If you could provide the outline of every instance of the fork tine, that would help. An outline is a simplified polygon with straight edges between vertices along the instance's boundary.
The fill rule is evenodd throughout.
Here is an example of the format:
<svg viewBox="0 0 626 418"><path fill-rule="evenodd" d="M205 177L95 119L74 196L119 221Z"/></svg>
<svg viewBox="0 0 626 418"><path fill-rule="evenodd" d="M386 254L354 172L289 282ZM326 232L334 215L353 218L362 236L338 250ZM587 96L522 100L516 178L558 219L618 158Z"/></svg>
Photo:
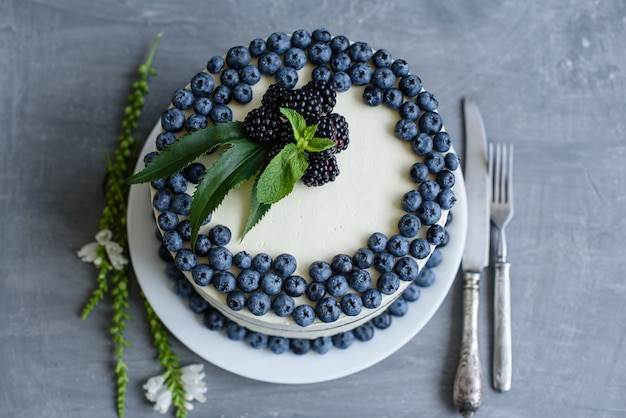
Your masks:
<svg viewBox="0 0 626 418"><path fill-rule="evenodd" d="M512 180L513 166L513 144L510 144L508 148L509 152L508 153L508 164L507 187L507 202L512 202L513 198Z"/></svg>
<svg viewBox="0 0 626 418"><path fill-rule="evenodd" d="M498 153L497 157L498 161L499 174L497 178L499 190L499 196L498 203L506 202L507 198L507 181L508 183L507 170L506 147L502 144L497 144Z"/></svg>
<svg viewBox="0 0 626 418"><path fill-rule="evenodd" d="M491 193L490 200L495 202L495 196L494 185L496 184L494 176L494 150L493 143L488 143L488 169L489 183L490 181L489 187L490 195Z"/></svg>

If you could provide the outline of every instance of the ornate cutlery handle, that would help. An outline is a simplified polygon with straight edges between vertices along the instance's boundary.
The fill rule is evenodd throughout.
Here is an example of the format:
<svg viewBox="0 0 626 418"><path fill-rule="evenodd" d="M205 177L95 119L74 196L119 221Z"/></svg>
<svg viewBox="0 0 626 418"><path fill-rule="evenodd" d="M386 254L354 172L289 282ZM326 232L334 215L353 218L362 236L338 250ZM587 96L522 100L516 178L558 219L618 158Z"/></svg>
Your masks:
<svg viewBox="0 0 626 418"><path fill-rule="evenodd" d="M470 272L464 272L465 285L463 293L463 308L464 312L462 344L458 367L453 388L453 400L460 413L465 417L470 417L475 413L482 403L483 394L482 389L482 372L478 341L478 318L480 273Z"/></svg>
<svg viewBox="0 0 626 418"><path fill-rule="evenodd" d="M510 264L498 262L495 265L494 316L494 361L493 380L494 388L499 391L509 391L511 386L512 364L511 322L510 311Z"/></svg>

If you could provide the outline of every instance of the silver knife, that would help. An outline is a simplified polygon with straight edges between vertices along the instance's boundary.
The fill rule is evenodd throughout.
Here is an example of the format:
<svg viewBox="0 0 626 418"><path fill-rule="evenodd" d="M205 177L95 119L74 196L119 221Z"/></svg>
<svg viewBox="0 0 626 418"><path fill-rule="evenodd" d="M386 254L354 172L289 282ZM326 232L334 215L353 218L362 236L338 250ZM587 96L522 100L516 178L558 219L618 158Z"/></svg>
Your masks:
<svg viewBox="0 0 626 418"><path fill-rule="evenodd" d="M464 286L463 295L463 333L461 351L453 389L453 401L463 417L471 417L480 406L483 400L482 379L482 369L479 350L478 334L479 283L482 270L488 265L490 228L489 211L489 182L487 152L487 143L483 123L478 106L474 101L466 98L463 103L465 126L465 150L464 173L467 192L468 220L467 234L462 261Z"/></svg>

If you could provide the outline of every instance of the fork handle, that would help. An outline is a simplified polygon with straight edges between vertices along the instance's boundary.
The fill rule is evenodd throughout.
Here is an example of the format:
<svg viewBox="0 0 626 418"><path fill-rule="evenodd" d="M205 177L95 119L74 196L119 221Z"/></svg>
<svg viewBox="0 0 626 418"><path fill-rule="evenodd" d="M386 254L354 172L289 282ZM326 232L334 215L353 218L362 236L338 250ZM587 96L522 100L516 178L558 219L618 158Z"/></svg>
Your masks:
<svg viewBox="0 0 626 418"><path fill-rule="evenodd" d="M495 267L494 300L494 345L493 384L495 389L501 392L509 391L511 387L512 363L511 323L510 290L510 264L506 262L496 262Z"/></svg>

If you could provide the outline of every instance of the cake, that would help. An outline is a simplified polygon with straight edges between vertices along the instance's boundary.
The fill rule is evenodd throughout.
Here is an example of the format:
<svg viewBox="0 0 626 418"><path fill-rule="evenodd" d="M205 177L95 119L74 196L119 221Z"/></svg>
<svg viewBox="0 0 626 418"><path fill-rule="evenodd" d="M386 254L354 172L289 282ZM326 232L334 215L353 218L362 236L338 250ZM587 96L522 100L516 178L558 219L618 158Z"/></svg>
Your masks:
<svg viewBox="0 0 626 418"><path fill-rule="evenodd" d="M279 32L252 41L249 46L236 46L208 60L207 66L173 95L172 103L161 118L162 133L156 137L155 150L145 157L147 171L173 147L216 126L230 126L231 121L243 122L237 126L251 136L254 129L245 117L265 105L263 101L278 84L282 87L278 107L288 106L284 90L303 92L315 88L331 90L336 102L319 116L340 115L347 123L349 141L322 154L335 160L331 174L312 187L299 180L288 195L275 203L249 227L248 215L261 171L231 190L201 226L191 228L189 218L199 181L211 182L211 167L223 155L223 150L201 154L192 164L151 181L151 201L160 235L177 269L181 271L208 315L204 320L209 328L232 324L236 330L267 336L312 341L361 329L392 307L401 313L407 300L415 298L420 286L428 286L434 278L426 265L441 262L438 248L449 240L444 228L455 200L453 189L459 162L442 122L436 97L428 92L404 60L394 59L386 49L373 49L366 42L350 42L345 36L332 36L324 29L311 32L300 30L289 35ZM276 152L276 140L268 144L262 171L289 140L282 141ZM282 117L282 131L291 125ZM313 152L304 152L312 166Z"/></svg>

